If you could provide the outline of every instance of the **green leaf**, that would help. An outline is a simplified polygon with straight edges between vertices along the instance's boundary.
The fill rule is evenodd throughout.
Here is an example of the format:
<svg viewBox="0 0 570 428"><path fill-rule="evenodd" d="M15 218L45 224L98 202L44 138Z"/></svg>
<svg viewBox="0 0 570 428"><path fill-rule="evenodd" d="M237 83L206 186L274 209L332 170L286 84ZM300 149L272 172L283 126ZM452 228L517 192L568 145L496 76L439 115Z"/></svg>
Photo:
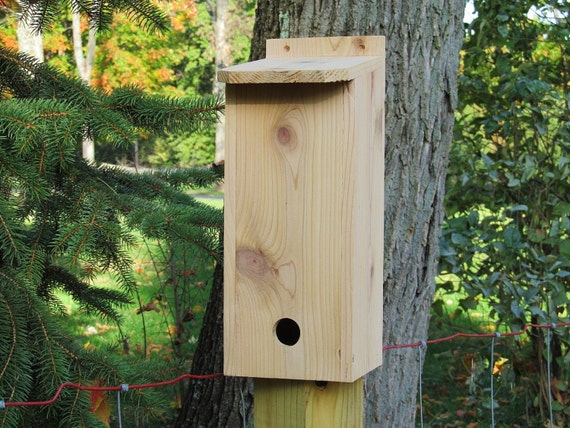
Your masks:
<svg viewBox="0 0 570 428"><path fill-rule="evenodd" d="M478 303L475 299L471 298L464 298L459 300L459 303L462 308L467 311L468 310L472 310L477 308L478 304Z"/></svg>
<svg viewBox="0 0 570 428"><path fill-rule="evenodd" d="M556 219L552 221L552 223L549 234L549 237L554 237L558 236L560 229L560 223L558 219Z"/></svg>
<svg viewBox="0 0 570 428"><path fill-rule="evenodd" d="M444 304L442 300L440 299L436 300L435 300L432 305L432 309L435 313L437 315L440 317L444 316L443 315L443 310Z"/></svg>
<svg viewBox="0 0 570 428"><path fill-rule="evenodd" d="M497 28L498 31L501 36L506 37L507 37L509 33L509 29L507 25L499 25Z"/></svg>
<svg viewBox="0 0 570 428"><path fill-rule="evenodd" d="M511 226L504 231L504 237L505 243L508 247L513 248L518 248L519 245L521 240L521 234L519 230L515 227Z"/></svg>
<svg viewBox="0 0 570 428"><path fill-rule="evenodd" d="M514 187L519 186L521 181L517 178L512 175L512 174L507 172L505 175L508 179L509 180L507 186L510 187Z"/></svg>
<svg viewBox="0 0 570 428"><path fill-rule="evenodd" d="M496 16L497 21L502 22L507 22L509 20L509 16L507 14L501 13Z"/></svg>
<svg viewBox="0 0 570 428"><path fill-rule="evenodd" d="M566 306L569 300L567 295L566 292L555 292L557 293L552 293L551 298L551 303L556 307Z"/></svg>
<svg viewBox="0 0 570 428"><path fill-rule="evenodd" d="M469 226L474 227L475 227L478 225L479 221L479 212L475 210L474 210L469 213L468 220Z"/></svg>
<svg viewBox="0 0 570 428"><path fill-rule="evenodd" d="M528 206L523 204L518 204L520 205L516 205L510 208L509 211L513 212L522 211L528 211Z"/></svg>
<svg viewBox="0 0 570 428"><path fill-rule="evenodd" d="M539 121L535 123L535 127L540 136L543 136L547 134L548 130L548 122L546 121Z"/></svg>
<svg viewBox="0 0 570 428"><path fill-rule="evenodd" d="M443 257L447 257L457 255L457 251L450 245L445 241L442 240L441 244L440 245L440 256Z"/></svg>
<svg viewBox="0 0 570 428"><path fill-rule="evenodd" d="M532 314L540 317L543 318L545 317L544 311L538 306L534 305L532 305L528 308L531 313Z"/></svg>
<svg viewBox="0 0 570 428"><path fill-rule="evenodd" d="M561 216L565 216L570 215L570 203L561 201L559 201L555 206L553 210L553 214Z"/></svg>
<svg viewBox="0 0 570 428"><path fill-rule="evenodd" d="M457 245L461 247L467 247L471 245L471 241L463 235L459 233L453 233L451 237L452 242Z"/></svg>
<svg viewBox="0 0 570 428"><path fill-rule="evenodd" d="M566 239L562 241L559 246L559 250L561 254L568 258L570 258L570 240L568 239Z"/></svg>

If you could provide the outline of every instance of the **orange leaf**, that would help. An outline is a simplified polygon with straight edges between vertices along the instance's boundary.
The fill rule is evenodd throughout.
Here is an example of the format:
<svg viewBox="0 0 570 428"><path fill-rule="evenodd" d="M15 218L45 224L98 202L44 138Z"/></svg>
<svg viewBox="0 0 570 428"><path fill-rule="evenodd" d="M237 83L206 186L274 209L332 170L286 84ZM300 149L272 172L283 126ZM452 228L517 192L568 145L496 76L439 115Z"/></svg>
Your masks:
<svg viewBox="0 0 570 428"><path fill-rule="evenodd" d="M15 0L0 0L0 8L1 10L4 6L5 7L15 11L19 11L20 10L19 3Z"/></svg>
<svg viewBox="0 0 570 428"><path fill-rule="evenodd" d="M90 395L92 406L90 410L107 426L111 426L109 424L111 409L107 399L107 395L106 391L90 391ZM99 387L101 384L101 380L97 380L96 382L92 382L91 386L95 386Z"/></svg>
<svg viewBox="0 0 570 428"><path fill-rule="evenodd" d="M500 358L496 361L495 361L493 369L493 375L497 375L501 373L502 369L503 369L505 364L508 360L507 358Z"/></svg>

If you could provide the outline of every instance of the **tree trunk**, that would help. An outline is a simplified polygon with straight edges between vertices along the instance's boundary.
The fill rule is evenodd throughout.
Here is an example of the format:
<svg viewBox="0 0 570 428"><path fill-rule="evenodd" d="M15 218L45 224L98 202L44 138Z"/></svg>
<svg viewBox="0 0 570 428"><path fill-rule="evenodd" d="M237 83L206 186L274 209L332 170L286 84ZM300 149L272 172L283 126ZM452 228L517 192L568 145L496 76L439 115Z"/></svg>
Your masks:
<svg viewBox="0 0 570 428"><path fill-rule="evenodd" d="M230 377L222 377L211 380L193 380L189 385L176 426L181 427L240 427L252 417L252 387L251 382L244 378ZM217 265L214 274L214 281L197 348L192 365L192 374L210 374L223 372L223 265Z"/></svg>
<svg viewBox="0 0 570 428"><path fill-rule="evenodd" d="M83 49L83 45L81 27L81 15L77 12L72 12L72 34L75 60L79 77L88 85L90 84L95 55L96 43L96 29L93 27L89 29L87 51L84 57ZM91 162L95 161L95 151L94 142L90 137L85 136L82 143L82 157Z"/></svg>
<svg viewBox="0 0 570 428"><path fill-rule="evenodd" d="M228 30L226 24L228 12L228 0L216 0L215 18L214 27L215 29L216 69L221 69L227 67L231 61L231 56L230 47L228 41ZM219 119L216 126L215 155L214 161L217 163L225 159L225 116L222 115ZM213 86L213 93L217 96L224 96L225 84L215 80Z"/></svg>
<svg viewBox="0 0 570 428"><path fill-rule="evenodd" d="M41 33L33 30L25 19L19 19L17 26L17 32L18 48L20 52L25 53L35 58L41 62L45 61L44 60L43 41Z"/></svg>
<svg viewBox="0 0 570 428"><path fill-rule="evenodd" d="M384 344L408 343L426 339L430 307L435 290L440 228L443 215L444 184L454 121L453 113L457 99L456 81L460 48L463 37L463 22L464 0L373 1L369 0L322 0L318 2L306 2L302 0L259 0L252 44L252 60L263 58L266 38L356 35L385 35L387 39L386 131L384 281ZM368 375L366 381L366 426L414 427L418 378L418 351L413 349L385 351L383 366Z"/></svg>

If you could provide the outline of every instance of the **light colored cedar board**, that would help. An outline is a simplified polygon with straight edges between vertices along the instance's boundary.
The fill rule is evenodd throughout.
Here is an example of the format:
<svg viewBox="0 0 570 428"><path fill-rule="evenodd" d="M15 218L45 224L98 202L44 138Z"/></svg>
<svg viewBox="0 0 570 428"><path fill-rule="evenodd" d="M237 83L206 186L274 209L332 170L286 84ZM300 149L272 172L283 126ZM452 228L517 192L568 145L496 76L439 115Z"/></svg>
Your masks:
<svg viewBox="0 0 570 428"><path fill-rule="evenodd" d="M379 67L380 61L379 57L332 57L298 58L274 58L255 61L226 68L218 72L218 80L225 83L234 84L263 83L326 83L352 80L360 75L371 72Z"/></svg>
<svg viewBox="0 0 570 428"><path fill-rule="evenodd" d="M226 286L226 320L233 333L227 332L226 373L262 377L304 379L348 380L351 371L350 334L343 335L347 343L341 344L342 330L351 324L350 287L341 287L343 276L349 274L352 243L351 226L342 222L352 220L352 194L344 194L351 185L346 164L351 167L352 145L343 125L346 108L338 101L348 84L335 84L334 90L330 85L304 84L302 89L292 91L290 85L231 85L227 92L227 119L240 124L237 135L227 140L226 166L239 166L226 172L226 183L233 183L227 193L225 240ZM295 319L301 327L301 340L297 345L289 347L277 342L274 331L274 322L285 317ZM278 140L276 127L287 127L292 134L291 141L282 145ZM339 147L340 141L346 141L345 152ZM256 121L255 126L246 126L251 121ZM339 349L344 351L339 359Z"/></svg>
<svg viewBox="0 0 570 428"><path fill-rule="evenodd" d="M259 105L248 113L243 112L259 102L260 88L268 85L229 85L227 114L228 122L244 124L248 122L269 135L248 135L247 125L228 130L226 169L226 226L226 240L225 365L227 374L283 378L305 378L350 381L381 364L383 171L383 95L384 75L381 67L368 77L345 84L326 85L326 91L339 87L343 88L342 112L317 119L318 113L290 113L300 105L309 110L315 106L303 98L317 95L310 84L293 85L262 96L274 99L266 105ZM296 208L282 210L272 205L281 201L281 208L294 205L300 196L286 191L294 183L299 184L299 171L306 171L301 180L308 192L311 188L311 176L327 170L331 166L349 178L339 185L337 174L322 181L327 189L341 189L342 198L356 203L327 206L327 202L310 205L306 200ZM279 352L270 351L275 347L274 332L266 327L282 316L290 316L301 321L302 337L316 339L290 347L280 346ZM341 244L348 249L341 257L343 267L336 259L328 262L330 269L316 267L317 276L308 275L310 264L332 256L319 250L326 244L321 235L331 230L331 218L340 211L342 228L346 233L333 239L332 245ZM293 246L302 254L320 254L311 261L287 262L275 258L275 249L281 246L291 252L291 243L300 242L298 229L306 237L306 226L322 239L307 245ZM245 218L256 234L275 242L268 245L251 236L240 243L234 242L237 218ZM278 123L288 125L305 143L275 144ZM340 277L346 288L317 289L297 286L296 278L299 271L311 283L332 283ZM347 132L350 138L340 138L345 144L344 151L329 154L324 143L306 145L306 141L333 141L339 133ZM248 286L242 287L234 282L239 276L235 251L241 249L242 269L244 253L252 264L245 268ZM244 159L237 160L237 145L247 141L267 141L266 145L252 147ZM290 105L280 121L267 118L279 103ZM251 185L236 184L236 176L256 170L260 174L250 178ZM326 224L317 216L297 227L298 220L307 214L307 210L313 213L319 211ZM252 206L236 204L245 194L235 194L247 187ZM273 223L280 215L289 220L284 230L274 229ZM268 205L276 218L259 222ZM325 138L315 137L306 122L320 128ZM238 88L246 92L247 96L238 96ZM339 199L333 192L326 200ZM335 98L331 92L320 98ZM309 161L303 153L312 150ZM271 91L284 85L271 85ZM334 110L334 103L326 108ZM360 214L363 209L373 211ZM346 258L352 248L354 254ZM260 362L255 356L264 356ZM270 337L260 338L269 332Z"/></svg>
<svg viewBox="0 0 570 428"><path fill-rule="evenodd" d="M371 56L384 57L385 53L385 36L358 36L356 37L321 37L307 38L285 39L270 39L266 41L266 58L270 58L279 57L283 58L294 57L322 57L333 56L340 57L363 56Z"/></svg>

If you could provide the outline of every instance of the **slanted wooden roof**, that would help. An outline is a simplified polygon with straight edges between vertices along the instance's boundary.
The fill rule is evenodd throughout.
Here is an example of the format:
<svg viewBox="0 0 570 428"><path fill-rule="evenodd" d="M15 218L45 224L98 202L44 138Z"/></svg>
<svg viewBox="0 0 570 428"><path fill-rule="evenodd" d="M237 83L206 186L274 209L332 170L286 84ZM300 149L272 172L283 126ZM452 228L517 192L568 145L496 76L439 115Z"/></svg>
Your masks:
<svg viewBox="0 0 570 428"><path fill-rule="evenodd" d="M217 75L219 81L231 84L293 83L325 83L347 81L353 80L360 75L371 72L379 67L381 63L381 58L377 56L360 56L346 57L307 57L285 58L270 58L246 63L219 70Z"/></svg>

